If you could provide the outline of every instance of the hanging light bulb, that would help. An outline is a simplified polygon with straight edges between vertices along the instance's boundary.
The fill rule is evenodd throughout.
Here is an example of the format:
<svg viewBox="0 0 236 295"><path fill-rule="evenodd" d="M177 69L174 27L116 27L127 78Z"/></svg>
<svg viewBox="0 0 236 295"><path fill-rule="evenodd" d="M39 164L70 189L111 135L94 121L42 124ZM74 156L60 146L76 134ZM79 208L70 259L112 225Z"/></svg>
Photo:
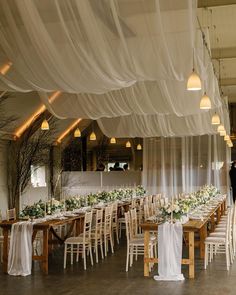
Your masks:
<svg viewBox="0 0 236 295"><path fill-rule="evenodd" d="M116 144L116 138L114 137L113 136L110 140L111 145L112 144Z"/></svg>
<svg viewBox="0 0 236 295"><path fill-rule="evenodd" d="M195 72L194 68L191 74L188 79L187 84L187 90L192 91L193 91L201 90L201 81L199 75Z"/></svg>
<svg viewBox="0 0 236 295"><path fill-rule="evenodd" d="M220 136L226 136L226 131L225 130L220 132Z"/></svg>
<svg viewBox="0 0 236 295"><path fill-rule="evenodd" d="M206 95L206 92L205 92L201 99L200 104L200 109L211 109L211 102L210 98Z"/></svg>
<svg viewBox="0 0 236 295"><path fill-rule="evenodd" d="M230 139L229 135L225 135L224 137L224 141L229 141Z"/></svg>
<svg viewBox="0 0 236 295"><path fill-rule="evenodd" d="M96 141L96 136L95 132L92 132L90 135L90 140L92 141Z"/></svg>
<svg viewBox="0 0 236 295"><path fill-rule="evenodd" d="M81 137L81 132L79 128L77 127L74 132L74 137Z"/></svg>
<svg viewBox="0 0 236 295"><path fill-rule="evenodd" d="M137 146L137 150L142 150L142 148L141 144L138 144Z"/></svg>
<svg viewBox="0 0 236 295"><path fill-rule="evenodd" d="M214 125L219 125L220 123L220 119L219 115L215 113L212 117L211 124Z"/></svg>
<svg viewBox="0 0 236 295"><path fill-rule="evenodd" d="M131 144L130 141L127 141L126 144L126 148L131 148Z"/></svg>
<svg viewBox="0 0 236 295"><path fill-rule="evenodd" d="M41 130L45 130L43 131L49 130L49 124L46 118L45 118L42 123L41 126Z"/></svg>
<svg viewBox="0 0 236 295"><path fill-rule="evenodd" d="M218 134L219 133L223 131L225 131L225 129L223 125L219 125L217 129Z"/></svg>

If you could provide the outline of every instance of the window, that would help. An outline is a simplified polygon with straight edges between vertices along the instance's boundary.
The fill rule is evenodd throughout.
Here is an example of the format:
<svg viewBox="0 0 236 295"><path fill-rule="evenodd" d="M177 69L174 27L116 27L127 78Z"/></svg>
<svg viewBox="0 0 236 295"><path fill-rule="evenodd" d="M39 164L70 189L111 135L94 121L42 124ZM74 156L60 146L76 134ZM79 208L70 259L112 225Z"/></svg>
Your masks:
<svg viewBox="0 0 236 295"><path fill-rule="evenodd" d="M44 166L37 166L31 165L31 183L33 187L46 187L46 167Z"/></svg>

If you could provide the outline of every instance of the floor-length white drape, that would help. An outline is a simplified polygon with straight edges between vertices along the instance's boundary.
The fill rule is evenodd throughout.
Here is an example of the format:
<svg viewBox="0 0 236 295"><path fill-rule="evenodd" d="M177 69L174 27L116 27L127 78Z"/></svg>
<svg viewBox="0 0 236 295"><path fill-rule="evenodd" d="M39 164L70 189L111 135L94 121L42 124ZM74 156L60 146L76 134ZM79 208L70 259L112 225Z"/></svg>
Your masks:
<svg viewBox="0 0 236 295"><path fill-rule="evenodd" d="M185 192L191 192L197 190L199 186L206 184L213 184L224 192L229 185L230 151L222 137L218 135L205 135L201 136L176 138L156 138L144 139L143 162L143 184L147 189L149 193L163 193L170 197L178 193Z"/></svg>
<svg viewBox="0 0 236 295"><path fill-rule="evenodd" d="M167 222L158 226L158 275L154 276L154 279L158 281L180 281L184 280L184 276L181 272L182 248L183 242L183 227L181 223L177 222L173 224Z"/></svg>

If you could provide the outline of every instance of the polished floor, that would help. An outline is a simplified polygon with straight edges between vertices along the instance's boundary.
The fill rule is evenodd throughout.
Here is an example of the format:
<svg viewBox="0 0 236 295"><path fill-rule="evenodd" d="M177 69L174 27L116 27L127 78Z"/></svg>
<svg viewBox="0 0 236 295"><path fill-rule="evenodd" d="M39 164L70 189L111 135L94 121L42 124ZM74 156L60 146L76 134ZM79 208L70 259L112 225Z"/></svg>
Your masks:
<svg viewBox="0 0 236 295"><path fill-rule="evenodd" d="M73 266L69 265L65 271L63 268L63 253L62 249L56 250L50 258L49 271L49 276L42 275L37 264L34 265L33 274L27 277L13 277L0 273L0 295L59 295L63 294L68 295L84 295L99 294L113 295L117 294L124 295L140 294L145 295L181 295L217 295L236 294L236 261L228 273L226 270L225 261L220 255L210 266L206 272L203 268L203 261L196 259L196 278L192 280L187 279L187 268L182 269L186 278L184 282L155 282L152 276L157 273L157 268L155 268L152 275L148 278L143 278L143 267L141 256L128 273L125 272L125 263L126 247L124 242L117 248L114 255L109 254L107 258L91 267L89 263L87 271L83 270L82 262Z"/></svg>

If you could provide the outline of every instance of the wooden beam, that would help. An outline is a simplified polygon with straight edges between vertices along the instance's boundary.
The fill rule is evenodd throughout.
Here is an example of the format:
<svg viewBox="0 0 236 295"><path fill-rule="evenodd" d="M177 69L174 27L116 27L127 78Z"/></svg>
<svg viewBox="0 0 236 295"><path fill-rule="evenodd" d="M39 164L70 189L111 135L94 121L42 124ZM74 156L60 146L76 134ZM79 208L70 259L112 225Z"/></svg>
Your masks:
<svg viewBox="0 0 236 295"><path fill-rule="evenodd" d="M223 59L232 58L236 58L236 47L228 47L226 48L212 48L211 50L212 58L215 59Z"/></svg>
<svg viewBox="0 0 236 295"><path fill-rule="evenodd" d="M236 85L236 78L225 78L220 80L220 85L223 86L231 86Z"/></svg>
<svg viewBox="0 0 236 295"><path fill-rule="evenodd" d="M236 4L236 0L198 0L198 8L214 7L219 6L233 5Z"/></svg>

